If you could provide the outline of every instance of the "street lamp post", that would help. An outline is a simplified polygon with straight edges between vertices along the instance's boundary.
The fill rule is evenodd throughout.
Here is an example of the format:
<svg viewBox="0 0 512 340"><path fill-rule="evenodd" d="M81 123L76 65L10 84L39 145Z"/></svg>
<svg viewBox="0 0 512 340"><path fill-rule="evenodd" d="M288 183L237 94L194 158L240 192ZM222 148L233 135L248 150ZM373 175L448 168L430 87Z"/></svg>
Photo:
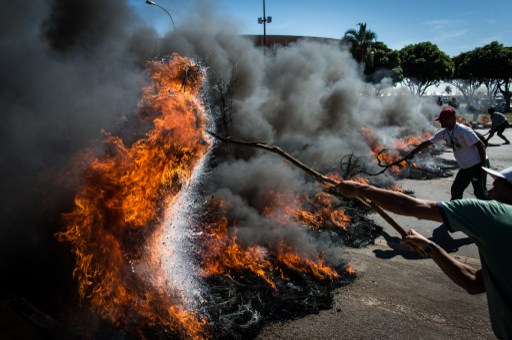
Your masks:
<svg viewBox="0 0 512 340"><path fill-rule="evenodd" d="M265 0L263 0L263 17L258 18L258 22L259 24L263 24L264 29L263 40L263 46L266 47L266 23L271 23L272 21L272 16L266 17L265 8Z"/></svg>
<svg viewBox="0 0 512 340"><path fill-rule="evenodd" d="M173 26L173 31L175 31L175 25L172 17L170 13L163 7L155 2L150 0L146 0L146 4L150 5L154 5L160 8L166 12L170 18Z"/></svg>

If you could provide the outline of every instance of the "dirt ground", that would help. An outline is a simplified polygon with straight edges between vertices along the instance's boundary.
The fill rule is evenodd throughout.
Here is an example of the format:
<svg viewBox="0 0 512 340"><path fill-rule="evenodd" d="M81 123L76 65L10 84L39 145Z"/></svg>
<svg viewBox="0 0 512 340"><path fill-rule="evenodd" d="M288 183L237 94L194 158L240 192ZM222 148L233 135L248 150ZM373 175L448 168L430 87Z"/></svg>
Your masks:
<svg viewBox="0 0 512 340"><path fill-rule="evenodd" d="M325 339L346 338L369 339L381 338L394 339L400 338L411 339L495 339L490 324L485 294L469 295L445 276L432 260L419 258L416 254L399 245L399 234L377 215L373 215L373 220L384 228L384 236L377 239L374 245L361 249L350 249L345 252L358 275L354 283L336 290L334 296L334 303L331 309L322 311L316 315L311 315L298 319L269 325L260 332L258 339ZM414 228L427 237L431 237L454 257L476 267L480 266L477 247L462 233L449 234L440 223L418 220L414 218L392 215L395 220L406 229ZM407 180L398 183L405 189L412 190L416 197L438 200L449 200L449 191L453 177L423 181ZM503 141L495 135L487 151L493 169L501 170L512 165L512 145L500 145ZM465 191L465 197L474 197L470 187ZM505 134L508 139L512 138L512 129L506 129ZM442 156L448 159L454 156L448 151ZM488 187L492 183L492 179L488 179Z"/></svg>

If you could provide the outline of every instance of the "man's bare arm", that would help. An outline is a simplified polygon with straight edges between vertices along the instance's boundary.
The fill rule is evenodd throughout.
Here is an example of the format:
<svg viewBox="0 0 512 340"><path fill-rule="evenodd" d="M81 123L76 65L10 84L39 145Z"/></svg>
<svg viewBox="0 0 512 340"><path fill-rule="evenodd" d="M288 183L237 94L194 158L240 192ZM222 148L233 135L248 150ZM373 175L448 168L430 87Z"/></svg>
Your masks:
<svg viewBox="0 0 512 340"><path fill-rule="evenodd" d="M480 158L480 165L484 167L486 166L486 153L485 146L481 140L475 143L476 148L477 147Z"/></svg>
<svg viewBox="0 0 512 340"><path fill-rule="evenodd" d="M421 143L415 148L408 153L405 157L406 159L410 159L414 157L414 155L432 145L432 142L428 140Z"/></svg>
<svg viewBox="0 0 512 340"><path fill-rule="evenodd" d="M384 189L351 181L342 181L337 187L340 193L344 196L366 198L377 204L384 209L400 215L413 216L422 219L443 222L442 216L436 202L428 200L418 199L402 193Z"/></svg>
<svg viewBox="0 0 512 340"><path fill-rule="evenodd" d="M465 289L469 294L477 294L485 292L485 288L481 269L477 269L459 261L450 256L443 248L427 239L414 230L409 230L407 235L401 242L416 250L421 250L421 253L428 254L447 276L458 285Z"/></svg>

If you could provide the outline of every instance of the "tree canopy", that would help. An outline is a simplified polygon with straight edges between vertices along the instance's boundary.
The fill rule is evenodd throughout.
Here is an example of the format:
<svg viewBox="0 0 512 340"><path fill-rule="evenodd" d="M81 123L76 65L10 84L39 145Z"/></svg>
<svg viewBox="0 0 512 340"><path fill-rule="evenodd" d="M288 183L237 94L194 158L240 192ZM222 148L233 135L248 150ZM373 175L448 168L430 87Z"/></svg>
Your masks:
<svg viewBox="0 0 512 340"><path fill-rule="evenodd" d="M351 29L347 30L341 40L342 47L349 49L353 57L359 64L368 82L379 83L385 78L391 78L393 85L401 82L417 95L424 95L428 87L433 85L437 86L443 81L450 83L458 89L468 102L472 101L477 90L483 85L487 88L488 101L492 103L499 92L505 100L505 111L510 113L510 103L512 95L512 47L506 47L496 41L463 53L451 58L438 48L438 46L430 42L424 42L408 45L398 51L390 49L385 43L378 41L376 33L368 29L366 23L357 23L358 29Z"/></svg>
<svg viewBox="0 0 512 340"><path fill-rule="evenodd" d="M423 42L416 44L408 45L399 51L404 80L405 85L409 87L411 91L419 95L423 95L428 87L432 85L439 85L442 80L448 80L452 78L454 68L454 64L450 57L440 50L436 45L429 42Z"/></svg>
<svg viewBox="0 0 512 340"><path fill-rule="evenodd" d="M358 23L359 30L351 29L346 31L341 43L343 47L348 47L353 57L361 66L368 82L379 83L385 78L391 79L393 84L401 81L401 75L400 62L398 52L391 49L385 44L377 40L377 35L372 31L367 28L366 23Z"/></svg>
<svg viewBox="0 0 512 340"><path fill-rule="evenodd" d="M366 65L364 72L368 81L375 83L381 82L384 78L388 78L392 80L393 85L402 81L402 70L400 66L400 62L399 53L387 47L383 42L377 41L372 45L373 63L370 65Z"/></svg>
<svg viewBox="0 0 512 340"><path fill-rule="evenodd" d="M377 37L376 33L372 31L367 29L366 23L358 23L359 28L358 30L352 29L347 30L341 40L342 45L346 45L350 46L350 51L355 60L359 63L363 65L373 65L372 49L373 45L376 41Z"/></svg>
<svg viewBox="0 0 512 340"><path fill-rule="evenodd" d="M476 89L482 84L486 87L488 99L490 103L494 102L495 97L498 92L502 94L506 104L505 111L510 111L510 103L512 80L512 48L504 46L495 41L482 47L476 48L468 52L464 52L453 58L455 66L454 79L453 83L459 88L468 101L472 98Z"/></svg>

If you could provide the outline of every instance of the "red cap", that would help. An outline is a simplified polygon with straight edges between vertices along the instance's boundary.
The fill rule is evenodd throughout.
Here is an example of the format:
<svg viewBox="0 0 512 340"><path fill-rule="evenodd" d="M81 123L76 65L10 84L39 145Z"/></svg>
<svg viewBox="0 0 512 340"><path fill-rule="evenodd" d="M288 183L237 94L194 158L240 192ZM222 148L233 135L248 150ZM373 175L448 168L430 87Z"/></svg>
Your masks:
<svg viewBox="0 0 512 340"><path fill-rule="evenodd" d="M455 110L451 108L444 108L440 113L438 117L435 118L436 121L438 121L442 118L455 118L456 114Z"/></svg>

